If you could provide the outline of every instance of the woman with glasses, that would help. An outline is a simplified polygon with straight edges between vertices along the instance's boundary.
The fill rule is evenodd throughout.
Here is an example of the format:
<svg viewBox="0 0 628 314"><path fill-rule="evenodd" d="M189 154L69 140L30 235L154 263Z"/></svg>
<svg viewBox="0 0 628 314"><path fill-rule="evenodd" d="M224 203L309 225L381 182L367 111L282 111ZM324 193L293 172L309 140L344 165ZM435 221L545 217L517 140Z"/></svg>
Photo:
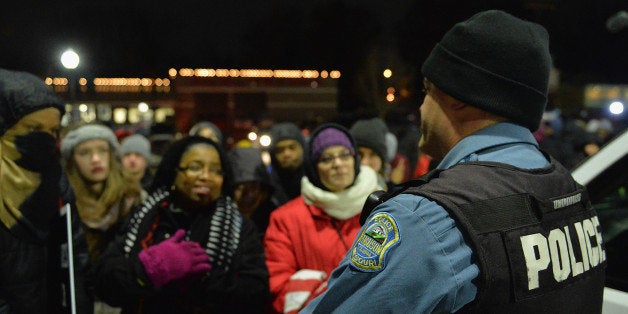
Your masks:
<svg viewBox="0 0 628 314"><path fill-rule="evenodd" d="M301 195L272 212L264 241L266 260L270 275L270 284L273 311L279 313L296 312L316 295L325 289L327 277L345 255L360 228L359 217L365 201L369 194L378 189L377 176L374 170L366 166L360 166L355 142L347 129L340 125L332 123L322 125L312 133L304 163L306 175L301 179Z"/></svg>
<svg viewBox="0 0 628 314"><path fill-rule="evenodd" d="M230 164L222 147L212 140L198 136L190 136L173 143L165 153L156 171L150 194L146 201L130 215L126 227L110 245L95 267L96 294L109 303L123 308L123 312L134 313L265 313L268 297L268 274L265 264L263 248L254 223L240 214L232 199L232 177Z"/></svg>

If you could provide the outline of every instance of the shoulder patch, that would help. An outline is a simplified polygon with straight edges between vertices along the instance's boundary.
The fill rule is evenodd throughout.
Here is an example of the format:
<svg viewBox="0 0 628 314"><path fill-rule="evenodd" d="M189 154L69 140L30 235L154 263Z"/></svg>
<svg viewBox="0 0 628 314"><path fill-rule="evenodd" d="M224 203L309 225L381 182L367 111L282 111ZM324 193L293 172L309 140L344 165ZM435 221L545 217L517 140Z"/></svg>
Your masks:
<svg viewBox="0 0 628 314"><path fill-rule="evenodd" d="M374 272L381 271L386 265L386 258L387 254L391 248L398 244L400 240L400 236L397 224L395 220L389 213L384 212L375 214L372 218L368 220L358 235L353 247L351 248L350 261L352 265L360 270L368 272Z"/></svg>

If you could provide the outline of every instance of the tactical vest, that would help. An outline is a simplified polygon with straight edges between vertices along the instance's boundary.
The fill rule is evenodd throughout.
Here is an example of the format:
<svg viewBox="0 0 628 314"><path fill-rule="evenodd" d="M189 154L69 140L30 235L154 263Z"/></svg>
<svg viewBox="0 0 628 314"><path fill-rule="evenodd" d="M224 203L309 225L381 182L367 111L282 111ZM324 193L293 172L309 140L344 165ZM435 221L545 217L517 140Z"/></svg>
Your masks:
<svg viewBox="0 0 628 314"><path fill-rule="evenodd" d="M420 195L436 202L446 209L457 224L474 253L473 260L479 267L480 273L474 282L478 288L476 299L461 310L465 312L534 313L601 313L606 257L602 242L601 229L596 213L591 205L584 187L575 182L567 170L552 159L551 165L541 169L525 170L501 163L487 162L461 163L447 170L430 173L417 184L394 194L403 193Z"/></svg>

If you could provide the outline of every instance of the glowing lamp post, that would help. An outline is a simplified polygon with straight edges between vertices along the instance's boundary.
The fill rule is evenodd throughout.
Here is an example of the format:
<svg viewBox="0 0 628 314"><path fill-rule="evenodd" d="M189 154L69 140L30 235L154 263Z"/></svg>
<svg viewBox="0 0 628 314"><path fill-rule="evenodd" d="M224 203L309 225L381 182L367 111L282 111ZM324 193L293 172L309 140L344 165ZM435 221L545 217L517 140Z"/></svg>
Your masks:
<svg viewBox="0 0 628 314"><path fill-rule="evenodd" d="M62 53L60 60L64 67L69 70L74 70L79 66L80 59L77 53L70 49ZM73 258L69 258L69 271L70 293L70 299L71 313L76 314L76 301L74 281L74 273ZM73 256L73 252L72 239L73 239L71 223L72 220L71 215L71 211L69 205L64 206L66 218L66 222L68 245L68 256ZM73 103L75 99L75 90L74 81L71 74L68 81L71 103Z"/></svg>
<svg viewBox="0 0 628 314"><path fill-rule="evenodd" d="M80 60L79 55L75 52L73 50L69 49L64 52L61 56L60 60L62 64L66 69L71 69L69 70L75 69L78 67Z"/></svg>
<svg viewBox="0 0 628 314"><path fill-rule="evenodd" d="M71 103L74 103L75 99L75 87L74 76L71 70L73 70L77 68L80 62L80 58L78 54L71 49L69 49L62 53L60 59L61 63L66 69L70 70L68 81L69 94Z"/></svg>

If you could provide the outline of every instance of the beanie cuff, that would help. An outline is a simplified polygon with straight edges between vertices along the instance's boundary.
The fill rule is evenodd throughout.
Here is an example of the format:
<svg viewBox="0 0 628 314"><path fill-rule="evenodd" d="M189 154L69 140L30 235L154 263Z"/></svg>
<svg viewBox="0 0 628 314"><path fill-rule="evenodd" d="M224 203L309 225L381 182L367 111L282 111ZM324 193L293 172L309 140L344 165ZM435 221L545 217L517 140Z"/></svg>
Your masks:
<svg viewBox="0 0 628 314"><path fill-rule="evenodd" d="M93 125L85 125L69 132L61 141L61 145L60 149L63 160L67 162L76 146L86 141L97 139L104 140L108 142L112 149L112 154L117 155L119 148L119 144L115 135L111 129L103 125L91 124Z"/></svg>
<svg viewBox="0 0 628 314"><path fill-rule="evenodd" d="M14 71L0 69L0 135L15 124L25 116L37 111L48 108L55 108L59 110L62 117L65 113L65 102L50 87L45 84L43 80L28 72Z"/></svg>
<svg viewBox="0 0 628 314"><path fill-rule="evenodd" d="M537 130L547 101L547 97L543 93L532 88L470 63L449 51L439 43L434 48L424 63L421 69L422 74L441 90L450 96L471 105L507 118L512 122L524 126L533 132Z"/></svg>

